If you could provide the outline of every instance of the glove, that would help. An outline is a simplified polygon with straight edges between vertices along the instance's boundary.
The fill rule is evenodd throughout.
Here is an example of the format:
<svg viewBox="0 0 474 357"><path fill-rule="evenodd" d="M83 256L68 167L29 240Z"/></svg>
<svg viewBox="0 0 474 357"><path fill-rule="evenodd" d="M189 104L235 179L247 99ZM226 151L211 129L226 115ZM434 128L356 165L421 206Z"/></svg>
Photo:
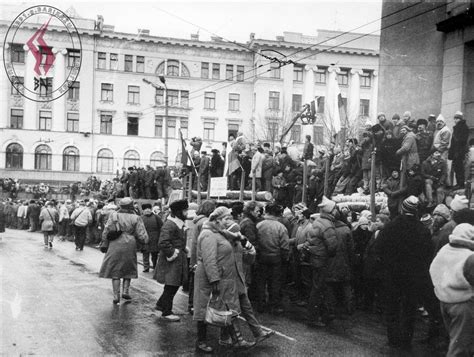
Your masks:
<svg viewBox="0 0 474 357"><path fill-rule="evenodd" d="M107 251L107 247L103 246L101 246L100 249L101 252L105 254Z"/></svg>
<svg viewBox="0 0 474 357"><path fill-rule="evenodd" d="M173 255L170 257L168 257L166 258L168 262L172 262L173 261L178 257L179 251L178 249L175 249Z"/></svg>
<svg viewBox="0 0 474 357"><path fill-rule="evenodd" d="M218 285L220 283L217 281L212 283L212 294L216 296L220 293Z"/></svg>

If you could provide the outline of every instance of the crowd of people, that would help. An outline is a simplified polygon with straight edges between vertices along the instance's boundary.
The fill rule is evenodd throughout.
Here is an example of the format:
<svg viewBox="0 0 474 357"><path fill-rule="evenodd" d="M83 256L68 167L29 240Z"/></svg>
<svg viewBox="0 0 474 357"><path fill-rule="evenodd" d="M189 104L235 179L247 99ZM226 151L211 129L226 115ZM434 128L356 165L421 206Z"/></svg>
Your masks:
<svg viewBox="0 0 474 357"><path fill-rule="evenodd" d="M181 199L163 207L160 202L139 204L129 197L100 203L94 200L19 202L8 200L0 205L0 231L3 222L8 228L43 232L45 249L53 249L54 238L73 240L79 252L88 243L106 252L99 276L112 279L114 304L119 304L121 299L130 300L130 280L137 277L137 251L142 252L144 274L153 271L153 278L164 285L164 292L155 305L166 321L179 321L180 317L173 313L173 299L180 286L189 291L189 309L197 323L197 349L202 352L212 352L212 347L206 339L206 310L209 299L219 296L233 313L232 323L222 329L218 344L246 348L271 336L273 332L265 329L259 323L253 308L259 313L282 314L289 304L308 309L308 326L324 329L333 320L353 314L356 309L385 315L389 345L398 348L409 348L412 341L418 310L422 309L429 317L427 340L439 348L443 341L449 341L449 355L471 355L474 351L473 338L474 288L474 213L466 196L456 195L448 205L438 204L431 215L421 213L420 201L415 195L404 199L397 214L392 218L387 206L372 218L370 211L352 212L346 204L337 204L325 196L315 210L300 202L289 209L275 202L263 205L255 201L226 203L207 200L198 205ZM242 337L237 314L245 318L255 338L252 343ZM112 231L118 231L118 238L109 236Z"/></svg>

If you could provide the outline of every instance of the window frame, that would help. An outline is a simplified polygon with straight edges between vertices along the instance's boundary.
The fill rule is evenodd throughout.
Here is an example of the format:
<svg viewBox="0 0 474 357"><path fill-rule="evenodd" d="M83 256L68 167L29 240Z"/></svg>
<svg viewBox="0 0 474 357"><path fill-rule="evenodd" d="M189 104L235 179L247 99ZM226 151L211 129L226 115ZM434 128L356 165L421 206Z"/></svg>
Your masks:
<svg viewBox="0 0 474 357"><path fill-rule="evenodd" d="M234 79L234 65L230 64L226 64L226 80L231 81L235 80Z"/></svg>
<svg viewBox="0 0 474 357"><path fill-rule="evenodd" d="M113 117L112 113L102 112L101 112L99 117L100 123L100 134L108 135L112 135L112 131Z"/></svg>
<svg viewBox="0 0 474 357"><path fill-rule="evenodd" d="M97 57L97 69L101 69L105 70L106 68L107 53L105 52L98 52Z"/></svg>
<svg viewBox="0 0 474 357"><path fill-rule="evenodd" d="M5 168L8 169L23 169L23 158L24 152L23 147L21 144L17 143L11 143L6 147L5 154ZM20 150L15 150L15 149L19 149Z"/></svg>
<svg viewBox="0 0 474 357"><path fill-rule="evenodd" d="M125 54L124 55L124 72L133 72L133 55Z"/></svg>
<svg viewBox="0 0 474 357"><path fill-rule="evenodd" d="M212 79L215 80L220 80L220 63L212 63Z"/></svg>
<svg viewBox="0 0 474 357"><path fill-rule="evenodd" d="M138 56L137 54L136 59L136 72L139 73L144 73L145 71L145 56Z"/></svg>
<svg viewBox="0 0 474 357"><path fill-rule="evenodd" d="M337 81L339 86L342 86L347 87L349 84L349 70L345 69L341 69L339 74L338 72L337 75Z"/></svg>
<svg viewBox="0 0 474 357"><path fill-rule="evenodd" d="M67 112L66 117L66 131L69 132L79 132L79 112ZM77 115L77 119L72 117L72 116ZM70 123L72 123L72 128L70 128Z"/></svg>
<svg viewBox="0 0 474 357"><path fill-rule="evenodd" d="M106 148L102 148L104 149L100 149L97 153L96 172L103 173L113 173L114 163L114 158L113 153L110 149ZM110 152L110 156L106 156L102 154L105 153L109 154ZM104 166L107 166L108 170L103 170Z"/></svg>
<svg viewBox="0 0 474 357"><path fill-rule="evenodd" d="M10 111L10 128L15 129L21 129L23 128L24 114L24 109L22 108L11 108ZM21 111L21 116L19 115L14 115L13 111ZM13 125L14 123L14 117L15 119L15 125Z"/></svg>
<svg viewBox="0 0 474 357"><path fill-rule="evenodd" d="M360 99L359 112L359 116L364 117L368 117L370 114L370 99ZM363 110L363 108L367 108L367 111Z"/></svg>
<svg viewBox="0 0 474 357"><path fill-rule="evenodd" d="M166 66L166 75L172 77L179 77L180 75L180 62L177 60L168 60Z"/></svg>
<svg viewBox="0 0 474 357"><path fill-rule="evenodd" d="M39 119L38 130L43 131L51 131L52 127L52 111L48 110L40 110L38 116L39 114ZM48 117L43 115L46 114L49 113Z"/></svg>
<svg viewBox="0 0 474 357"><path fill-rule="evenodd" d="M269 91L269 98L268 109L273 110L280 110L280 92L276 91ZM273 97L272 95L273 93ZM275 95L276 94L278 95Z"/></svg>
<svg viewBox="0 0 474 357"><path fill-rule="evenodd" d="M245 66L241 65L237 65L237 68L236 81L240 82L244 81Z"/></svg>
<svg viewBox="0 0 474 357"><path fill-rule="evenodd" d="M279 63L271 62L270 65L270 78L277 79L281 79L281 68Z"/></svg>
<svg viewBox="0 0 474 357"><path fill-rule="evenodd" d="M216 92L205 92L204 99L204 109L211 110L215 110L216 108Z"/></svg>
<svg viewBox="0 0 474 357"><path fill-rule="evenodd" d="M71 86L68 90L68 100L72 100L76 101L80 99L80 82L78 81L74 81Z"/></svg>
<svg viewBox="0 0 474 357"><path fill-rule="evenodd" d="M201 78L204 79L209 79L210 71L209 72L210 67L209 66L209 62L201 62ZM206 76L204 75L207 74Z"/></svg>
<svg viewBox="0 0 474 357"><path fill-rule="evenodd" d="M16 88L12 82L11 84L11 95L22 95L20 94L24 92L24 77L18 76L13 76L12 79L14 83L17 83L21 85L19 90Z"/></svg>
<svg viewBox="0 0 474 357"><path fill-rule="evenodd" d="M133 85L129 85L128 87L127 104L133 104L137 105L140 104L140 86Z"/></svg>
<svg viewBox="0 0 474 357"><path fill-rule="evenodd" d="M119 57L118 53L110 53L109 56L109 62L110 70L115 70L116 72L119 68Z"/></svg>
<svg viewBox="0 0 474 357"><path fill-rule="evenodd" d="M320 84L326 84L327 82L327 67L320 67L322 68L318 68L318 69L315 73L315 83Z"/></svg>
<svg viewBox="0 0 474 357"><path fill-rule="evenodd" d="M52 153L51 148L47 145L43 144L39 144L35 149L34 158L34 166L35 170L39 170L50 171L52 168ZM39 152L40 148L44 149L48 152ZM43 167L43 164L45 164L45 167Z"/></svg>
<svg viewBox="0 0 474 357"><path fill-rule="evenodd" d="M369 72L363 71L363 73L364 74L360 75L360 88L371 88L371 73Z"/></svg>
<svg viewBox="0 0 474 357"><path fill-rule="evenodd" d="M229 93L228 111L231 111L236 112L240 111L240 94L238 93ZM234 96L234 98L231 97Z"/></svg>
<svg viewBox="0 0 474 357"><path fill-rule="evenodd" d="M304 70L303 72L304 68L301 66L294 66L293 71L293 82L303 83L301 82L303 82ZM300 77L302 78L299 78Z"/></svg>
<svg viewBox="0 0 474 357"><path fill-rule="evenodd" d="M164 118L165 117L156 115L155 118L155 133L154 137L163 138L163 128Z"/></svg>
<svg viewBox="0 0 474 357"><path fill-rule="evenodd" d="M298 112L302 110L302 94L292 94L292 111L294 112ZM299 101L295 101L295 98L299 98ZM299 105L294 105L297 104Z"/></svg>
<svg viewBox="0 0 474 357"><path fill-rule="evenodd" d="M11 44L10 47L10 59L12 63L25 63L26 53L27 52L23 49L23 45L19 44ZM19 51L15 51L16 48Z"/></svg>
<svg viewBox="0 0 474 357"><path fill-rule="evenodd" d="M63 161L63 163L62 170L68 172L79 172L80 170L80 155L79 150L77 147L73 146L67 146L63 151L62 157ZM68 153L70 152L74 152L74 154L72 154ZM68 149L70 151L69 152L67 152ZM72 170L71 168L72 165Z"/></svg>
<svg viewBox="0 0 474 357"><path fill-rule="evenodd" d="M70 68L74 67L76 68L80 67L81 59L81 54L80 50L76 49L67 49L67 67ZM71 55L74 54L76 55Z"/></svg>
<svg viewBox="0 0 474 357"><path fill-rule="evenodd" d="M40 90L39 95L39 96L44 98L48 98L52 97L53 78L51 77L48 77L40 79L40 81L44 80L46 83L46 85L43 85L44 82L41 83L39 87Z"/></svg>
<svg viewBox="0 0 474 357"><path fill-rule="evenodd" d="M127 117L127 136L138 136L139 134L139 116L134 114L128 114Z"/></svg>
<svg viewBox="0 0 474 357"><path fill-rule="evenodd" d="M101 83L101 101L108 102L113 102L113 93L114 85L111 83ZM110 86L110 88L103 88L106 86ZM105 97L104 95L105 93ZM110 99L109 97L110 95Z"/></svg>
<svg viewBox="0 0 474 357"><path fill-rule="evenodd" d="M211 121L205 121L203 124L203 140L210 141L214 141L215 135L215 122ZM211 137L212 135L212 139Z"/></svg>

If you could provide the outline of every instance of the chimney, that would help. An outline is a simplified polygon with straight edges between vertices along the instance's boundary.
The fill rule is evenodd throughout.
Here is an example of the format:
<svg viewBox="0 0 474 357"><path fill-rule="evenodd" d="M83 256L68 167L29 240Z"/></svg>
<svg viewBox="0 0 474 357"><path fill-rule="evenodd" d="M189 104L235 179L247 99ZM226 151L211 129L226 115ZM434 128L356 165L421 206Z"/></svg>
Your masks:
<svg viewBox="0 0 474 357"><path fill-rule="evenodd" d="M199 33L195 33L197 34L191 34L191 40L199 41Z"/></svg>

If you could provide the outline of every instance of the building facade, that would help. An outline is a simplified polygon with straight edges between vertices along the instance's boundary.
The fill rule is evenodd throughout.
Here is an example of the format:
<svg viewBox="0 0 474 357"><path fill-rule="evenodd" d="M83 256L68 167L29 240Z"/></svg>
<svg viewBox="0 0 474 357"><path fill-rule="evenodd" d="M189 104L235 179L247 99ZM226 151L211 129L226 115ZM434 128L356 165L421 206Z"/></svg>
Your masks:
<svg viewBox="0 0 474 357"><path fill-rule="evenodd" d="M459 110L464 112L469 127L474 129L474 24L472 20L474 9L470 0L455 1L413 2L396 2L384 0L382 10L382 26L380 44L380 72L379 109L391 115L395 113L403 114L408 109L415 118L427 118L429 114L443 114L449 126L452 126L454 113Z"/></svg>
<svg viewBox="0 0 474 357"><path fill-rule="evenodd" d="M29 180L48 180L63 181L82 180L90 174L108 178L123 166L161 166L167 161L170 166L179 161L181 148L180 131L184 138L201 137L204 143L202 150L220 149L230 134L236 135L240 130L249 141L266 141L282 133L285 122L309 100L319 95L320 121L324 118L324 99L327 73L337 69L343 97L347 98L352 86L357 82L357 100L363 116L373 116L376 107L378 48L378 36L369 36L362 40L355 39L343 47L331 48L330 39L339 33L321 31L316 38L287 32L275 41L254 39L253 34L248 43L240 45L226 42L216 36L209 41L201 41L196 34L189 39L179 39L151 36L147 30L141 30L136 34L119 33L104 22L72 17L81 37L82 51L77 51L66 47L68 34L63 29L50 27L44 39L56 58L44 81L47 85L37 94L44 99L51 95L49 88L62 81L76 61L81 61L81 69L76 82L65 95L53 101L35 102L17 92L2 69L0 77L0 169L5 176ZM5 53L15 65L17 81L31 84L35 57L25 44L41 25L40 21L24 26L17 32L14 43L7 43ZM305 133L316 134L321 142L325 139L320 124L314 127L295 126L290 135L297 142L303 142ZM266 53L273 58L275 50L291 58L294 63L277 68L257 53ZM0 21L0 33L5 34L10 22ZM307 48L325 38L330 40L324 45Z"/></svg>

